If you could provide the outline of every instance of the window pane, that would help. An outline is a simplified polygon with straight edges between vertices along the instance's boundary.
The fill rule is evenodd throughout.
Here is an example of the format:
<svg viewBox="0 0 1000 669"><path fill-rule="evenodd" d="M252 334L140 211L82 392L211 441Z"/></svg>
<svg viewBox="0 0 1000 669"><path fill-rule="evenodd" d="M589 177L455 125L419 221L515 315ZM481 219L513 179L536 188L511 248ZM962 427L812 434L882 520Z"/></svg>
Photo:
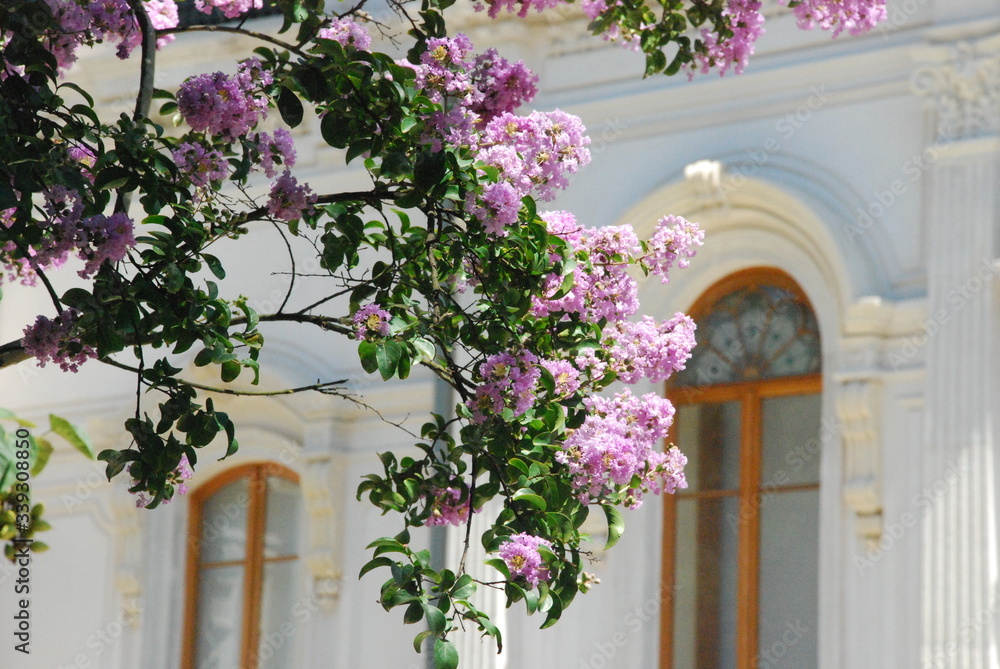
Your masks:
<svg viewBox="0 0 1000 669"><path fill-rule="evenodd" d="M766 488L778 486L814 483L819 483L820 442L819 437L821 403L819 394L792 396L763 399L762 418L762 441L763 455L761 485Z"/></svg>
<svg viewBox="0 0 1000 669"><path fill-rule="evenodd" d="M199 669L229 669L240 666L241 634L243 615L243 566L233 566L202 568L199 572L199 594L197 603L198 611L196 631L196 655L195 666Z"/></svg>
<svg viewBox="0 0 1000 669"><path fill-rule="evenodd" d="M293 620L293 611L297 589L297 561L283 561L264 564L264 580L262 598L260 637L258 653L258 669L285 669L296 666L294 650L296 645L295 638L300 621Z"/></svg>
<svg viewBox="0 0 1000 669"><path fill-rule="evenodd" d="M242 478L218 490L203 505L201 529L200 559L202 563L245 560L248 504L249 504L248 482L247 478Z"/></svg>
<svg viewBox="0 0 1000 669"><path fill-rule="evenodd" d="M690 491L713 490L734 490L739 487L740 471L740 406L737 401L715 404L680 405L676 421L678 426L676 444L689 460L684 470Z"/></svg>
<svg viewBox="0 0 1000 669"><path fill-rule="evenodd" d="M675 592L674 599L673 669L736 669L737 564L739 507L736 497L726 497L714 499L677 499Z"/></svg>
<svg viewBox="0 0 1000 669"><path fill-rule="evenodd" d="M299 488L294 482L278 477L269 477L267 481L267 503L264 548L264 557L268 558L297 555L298 551L300 494Z"/></svg>
<svg viewBox="0 0 1000 669"><path fill-rule="evenodd" d="M676 386L701 386L815 373L820 370L820 341L817 321L806 303L792 292L772 285L760 285L739 288L719 299L708 314L698 318L697 343L685 368L676 378Z"/></svg>
<svg viewBox="0 0 1000 669"><path fill-rule="evenodd" d="M819 496L816 490L763 494L761 509L761 555L759 575L760 600L759 619L759 666L774 669L803 669L817 666L818 589L818 544Z"/></svg>

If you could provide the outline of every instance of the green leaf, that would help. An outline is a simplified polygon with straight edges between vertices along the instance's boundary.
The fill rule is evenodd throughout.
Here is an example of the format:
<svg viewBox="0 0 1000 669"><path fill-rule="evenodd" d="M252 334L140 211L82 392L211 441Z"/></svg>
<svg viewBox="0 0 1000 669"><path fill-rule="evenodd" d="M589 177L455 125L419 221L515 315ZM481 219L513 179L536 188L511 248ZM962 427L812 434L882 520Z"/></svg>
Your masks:
<svg viewBox="0 0 1000 669"><path fill-rule="evenodd" d="M524 501L534 506L540 510L545 511L547 507L545 500L531 489L529 488L523 488L514 493L512 499L515 501Z"/></svg>
<svg viewBox="0 0 1000 669"><path fill-rule="evenodd" d="M365 340L359 343L358 349L360 361L363 368L367 373L372 373L379 369L379 363L376 357L376 343Z"/></svg>
<svg viewBox="0 0 1000 669"><path fill-rule="evenodd" d="M221 368L221 377L224 382L230 382L236 379L240 375L241 369L241 364L234 360L229 360L222 363Z"/></svg>
<svg viewBox="0 0 1000 669"><path fill-rule="evenodd" d="M390 566L394 564L393 560L387 557L376 557L365 564L361 569L357 578L360 579L367 573L376 568Z"/></svg>
<svg viewBox="0 0 1000 669"><path fill-rule="evenodd" d="M280 114L285 123L293 128L297 126L302 122L304 113L303 106L297 95L291 89L280 87L276 103Z"/></svg>
<svg viewBox="0 0 1000 669"><path fill-rule="evenodd" d="M456 669L459 659L457 650L455 646L451 641L439 638L435 641L434 656L435 669Z"/></svg>
<svg viewBox="0 0 1000 669"><path fill-rule="evenodd" d="M426 603L422 603L423 610L427 617L428 628L432 631L439 634L444 632L447 620L444 613L438 608L432 605Z"/></svg>
<svg viewBox="0 0 1000 669"><path fill-rule="evenodd" d="M624 531L624 520L619 510L609 505L601 505L605 513L608 524L608 539L604 549L607 550L614 546L619 540Z"/></svg>
<svg viewBox="0 0 1000 669"><path fill-rule="evenodd" d="M384 381L391 378L395 375L402 352L400 345L396 341L377 342L375 353L378 369Z"/></svg>
<svg viewBox="0 0 1000 669"><path fill-rule="evenodd" d="M419 653L421 652L421 647L424 640L428 637L434 634L431 630L426 630L421 632L415 636L413 642L413 646L416 652Z"/></svg>
<svg viewBox="0 0 1000 669"><path fill-rule="evenodd" d="M418 337L413 339L411 343L416 350L421 360L427 362L433 361L436 354L436 348L433 342L421 337Z"/></svg>
<svg viewBox="0 0 1000 669"><path fill-rule="evenodd" d="M74 425L65 419L52 414L49 417L51 430L62 437L85 456L90 459L94 459L94 447L88 435L80 428Z"/></svg>
<svg viewBox="0 0 1000 669"><path fill-rule="evenodd" d="M424 614L422 605L418 602L411 602L404 613L403 620L404 624L413 624L420 621L422 619Z"/></svg>
<svg viewBox="0 0 1000 669"><path fill-rule="evenodd" d="M36 438L37 452L31 471L32 476L38 475L42 470L48 461L54 449L50 442L43 438Z"/></svg>

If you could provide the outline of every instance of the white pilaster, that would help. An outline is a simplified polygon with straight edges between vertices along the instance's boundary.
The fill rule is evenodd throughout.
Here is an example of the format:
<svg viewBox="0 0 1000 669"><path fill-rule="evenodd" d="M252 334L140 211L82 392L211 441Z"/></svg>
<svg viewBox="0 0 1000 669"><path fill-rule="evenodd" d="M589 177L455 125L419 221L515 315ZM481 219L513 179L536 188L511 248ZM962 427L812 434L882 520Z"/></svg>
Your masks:
<svg viewBox="0 0 1000 669"><path fill-rule="evenodd" d="M1000 618L998 575L996 460L992 450L999 445L994 424L1000 402L997 377L1000 328L997 251L1000 216L1000 56L993 45L978 43L927 52L934 65L920 69L914 78L914 90L927 98L937 131L936 141L927 151L928 294L929 314L937 332L928 332L927 403L928 446L923 458L923 489L915 501L923 513L921 668L994 669L998 666L997 631Z"/></svg>

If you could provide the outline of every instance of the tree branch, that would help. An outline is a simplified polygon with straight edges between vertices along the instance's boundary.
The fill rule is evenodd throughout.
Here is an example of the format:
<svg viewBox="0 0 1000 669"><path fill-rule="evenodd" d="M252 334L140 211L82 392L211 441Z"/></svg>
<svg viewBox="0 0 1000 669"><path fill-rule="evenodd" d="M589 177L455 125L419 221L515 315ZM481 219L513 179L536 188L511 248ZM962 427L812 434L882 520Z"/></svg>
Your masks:
<svg viewBox="0 0 1000 669"><path fill-rule="evenodd" d="M306 58L307 55L301 48L274 37L267 34L238 27L221 25L196 25L191 26L172 28L157 31L157 35L167 35L185 32L222 32L241 35L267 42Z"/></svg>

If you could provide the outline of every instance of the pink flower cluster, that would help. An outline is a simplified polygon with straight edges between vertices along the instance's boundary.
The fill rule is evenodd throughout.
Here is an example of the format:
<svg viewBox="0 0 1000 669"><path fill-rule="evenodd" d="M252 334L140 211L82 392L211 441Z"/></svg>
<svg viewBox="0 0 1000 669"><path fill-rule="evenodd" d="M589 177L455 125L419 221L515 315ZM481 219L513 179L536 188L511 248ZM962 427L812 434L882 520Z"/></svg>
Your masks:
<svg viewBox="0 0 1000 669"><path fill-rule="evenodd" d="M459 526L463 525L469 518L470 501L467 496L463 501L461 489L452 487L445 488L433 488L431 495L431 514L425 523L430 526L450 525ZM475 509L473 513L479 513L482 509Z"/></svg>
<svg viewBox="0 0 1000 669"><path fill-rule="evenodd" d="M525 533L520 533L511 536L509 540L502 543L498 552L500 557L506 565L512 578L522 578L532 587L537 586L540 581L547 581L549 577L549 571L545 565L539 552L539 548L551 549L551 542L539 537Z"/></svg>
<svg viewBox="0 0 1000 669"><path fill-rule="evenodd" d="M662 276L662 283L667 283L669 270L675 265L680 268L686 268L696 253L695 247L703 245L704 231L694 224L681 217L669 215L661 218L658 222L656 230L648 245L649 253L641 260L651 273Z"/></svg>
<svg viewBox="0 0 1000 669"><path fill-rule="evenodd" d="M385 337L388 335L391 316L389 312L384 310L376 302L363 307L356 312L352 318L352 322L355 327L355 339L360 340Z"/></svg>
<svg viewBox="0 0 1000 669"><path fill-rule="evenodd" d="M502 413L506 407L511 410L514 417L522 415L533 405L536 395L536 384L541 374L537 365L538 357L527 351L522 351L516 355L506 352L490 356L479 366L478 373L484 382L476 388L475 396L467 401L467 406L472 410L474 423L483 423L489 416Z"/></svg>
<svg viewBox="0 0 1000 669"><path fill-rule="evenodd" d="M142 38L137 21L126 0L92 0L82 3L71 0L46 0L59 27L47 37L48 48L55 57L59 68L64 71L76 61L76 49L81 45L105 42L119 42L118 58L127 58L136 47L141 44ZM144 6L153 28L159 30L178 26L178 14L175 0L145 0ZM172 40L173 36L166 36L157 40L157 46L161 47Z"/></svg>
<svg viewBox="0 0 1000 669"><path fill-rule="evenodd" d="M269 179L276 175L276 165L289 168L295 165L296 155L291 134L287 129L279 128L274 131L273 137L266 132L260 132L250 136L259 154L259 165Z"/></svg>
<svg viewBox="0 0 1000 669"><path fill-rule="evenodd" d="M133 221L124 213L120 212L109 216L97 215L84 220L81 226L87 243L80 244L78 254L86 263L84 269L79 272L80 276L87 278L94 274L104 262L114 263L123 259L127 253L136 243L133 233Z"/></svg>
<svg viewBox="0 0 1000 669"><path fill-rule="evenodd" d="M550 233L564 239L572 252L585 254L589 261L579 262L573 271L573 286L561 297L554 297L564 278L554 273L547 278L544 294L552 297L534 297L532 313L540 318L554 313L577 314L585 321L592 322L625 320L638 310L637 283L628 272L630 265L641 252L639 241L630 226L616 226L601 228L581 228L570 212L546 212L541 215L548 225Z"/></svg>
<svg viewBox="0 0 1000 669"><path fill-rule="evenodd" d="M334 40L344 46L352 46L359 50L367 50L371 44L371 37L365 28L350 18L333 18L327 27L322 28L318 33L318 38Z"/></svg>
<svg viewBox="0 0 1000 669"><path fill-rule="evenodd" d="M210 186L212 181L224 179L228 174L230 165L219 150L209 149L199 142L191 143L186 142L181 144L172 153L174 162L183 176L190 181L193 186L201 188Z"/></svg>
<svg viewBox="0 0 1000 669"><path fill-rule="evenodd" d="M23 332L22 344L26 352L35 358L39 366L43 367L49 362L57 363L66 372L77 372L81 364L96 356L96 352L92 347L82 344L78 338L71 334L81 314L78 310L68 309L54 319L50 319L42 315L38 316L34 324L27 326Z"/></svg>
<svg viewBox="0 0 1000 669"><path fill-rule="evenodd" d="M439 150L444 142L455 147L465 146L475 149L480 142L479 133L483 125L502 113L511 112L524 103L530 102L536 92L537 77L520 62L512 63L499 56L493 48L475 57L472 56L473 45L466 35L460 33L451 38L435 38L428 41L428 49L422 54L420 64L414 66L417 86L425 91L431 101L441 106L441 111L431 114L427 119L428 129L424 138L435 150Z"/></svg>
<svg viewBox="0 0 1000 669"><path fill-rule="evenodd" d="M705 73L715 66L721 77L732 67L736 74L741 74L754 50L754 44L763 31L764 18L760 11L762 4L760 0L727 0L723 13L733 33L731 37L720 39L719 34L709 28L701 28L701 40L705 48L705 52L695 52L696 63L688 68L690 77L699 69Z"/></svg>
<svg viewBox="0 0 1000 669"><path fill-rule="evenodd" d="M522 198L535 191L541 200L552 200L555 196L555 189L565 188L568 184L567 175L574 173L590 162L589 139L579 118L558 110L550 112L533 112L527 116L517 116L507 111L492 119L483 129L477 158L486 166L496 168L500 176L497 182L484 188L481 193L469 192L466 202L466 210L480 220L488 234L499 236L506 234L504 228L516 222Z"/></svg>
<svg viewBox="0 0 1000 669"><path fill-rule="evenodd" d="M573 395L581 386L580 375L579 371L573 364L566 360L544 360L540 363L553 377L555 384L554 394L557 399L565 398Z"/></svg>
<svg viewBox="0 0 1000 669"><path fill-rule="evenodd" d="M885 0L802 0L793 9L800 28L809 29L818 26L824 30L832 30L834 38L845 30L851 35L864 34L886 18Z"/></svg>
<svg viewBox="0 0 1000 669"><path fill-rule="evenodd" d="M43 215L36 223L43 231L43 238L39 243L27 249L27 255L11 241L0 248L0 257L8 270L8 279L20 279L25 285L34 285L37 278L36 270L61 267L73 252L86 264L79 273L84 279L92 276L105 261L116 262L124 258L128 250L135 245L132 220L123 213L106 216L102 214L86 218L82 218L83 202L77 191L56 184L43 194ZM0 214L0 221L7 227L13 224L13 209Z"/></svg>
<svg viewBox="0 0 1000 669"><path fill-rule="evenodd" d="M637 263L644 266L651 273L661 275L665 281L672 266L686 267L705 236L698 226L679 217L668 216L661 219L651 240L643 246L629 225L584 229L568 211L542 212L541 217L547 224L550 233L563 239L573 254L582 254L587 262L580 261L573 270L573 286L564 294L556 298L565 278L554 273L547 277L542 297L534 297L532 313L540 318L554 313L577 314L585 321L598 322L602 319L612 322L624 321L638 310L638 288L636 280L629 274L629 267Z"/></svg>
<svg viewBox="0 0 1000 669"><path fill-rule="evenodd" d="M482 11L488 4L488 16L495 19L499 14L501 10L505 10L509 12L516 12L519 17L525 17L528 13L530 9L534 8L537 12L541 12L545 9L555 7L564 4L568 4L566 0L486 0L486 6L481 2L477 2L475 6L477 11Z"/></svg>
<svg viewBox="0 0 1000 669"><path fill-rule="evenodd" d="M655 382L663 381L676 371L683 370L695 344L695 323L687 316L679 312L671 319L658 325L651 316L645 316L637 323L625 321L608 324L603 333L603 343L609 355L609 366L625 384L634 384L645 378Z"/></svg>
<svg viewBox="0 0 1000 669"><path fill-rule="evenodd" d="M311 210L317 200L317 196L308 185L299 183L291 174L289 170L285 170L281 176L273 183L266 208L271 215L282 220L291 221L299 219Z"/></svg>
<svg viewBox="0 0 1000 669"><path fill-rule="evenodd" d="M581 504L608 502L613 495L626 494L626 503L631 509L640 506L645 492L670 492L687 486L682 469L687 460L675 447L664 453L656 452L656 443L665 438L674 415L674 409L668 400L652 392L638 398L627 389L611 398L589 397L584 401L590 411L583 424L569 436L563 445L563 450L556 454L556 460L566 466Z"/></svg>
<svg viewBox="0 0 1000 669"><path fill-rule="evenodd" d="M268 100L261 90L272 83L273 78L270 72L263 69L258 59L252 58L241 63L235 76L231 77L221 72L200 75L190 78L182 84L176 98L180 112L194 131L203 131L231 140L247 134L266 114Z"/></svg>
<svg viewBox="0 0 1000 669"><path fill-rule="evenodd" d="M263 6L263 0L195 0L195 7L200 11L207 14L211 14L214 9L218 9L228 18L236 18L246 13L252 9L261 9Z"/></svg>
<svg viewBox="0 0 1000 669"><path fill-rule="evenodd" d="M485 123L504 113L513 112L523 104L531 101L537 92L538 77L531 72L522 61L512 62L502 58L493 47L476 57L471 73L471 80L474 88L482 97L472 102L471 109Z"/></svg>

